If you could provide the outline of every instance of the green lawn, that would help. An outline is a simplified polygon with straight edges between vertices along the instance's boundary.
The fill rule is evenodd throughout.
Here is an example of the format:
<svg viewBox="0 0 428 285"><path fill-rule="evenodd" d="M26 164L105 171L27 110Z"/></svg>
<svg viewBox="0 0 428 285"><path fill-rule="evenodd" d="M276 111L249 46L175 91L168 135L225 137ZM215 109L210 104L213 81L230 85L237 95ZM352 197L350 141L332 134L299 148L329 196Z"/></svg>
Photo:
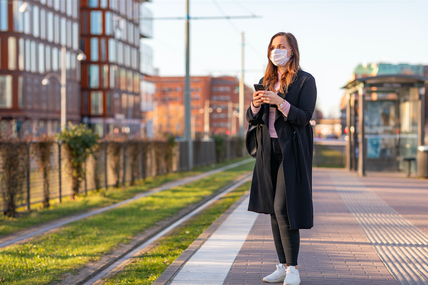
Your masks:
<svg viewBox="0 0 428 285"><path fill-rule="evenodd" d="M173 233L159 241L155 247L151 249L144 255L136 257L133 262L125 267L123 271L107 280L104 284L152 284L165 270L175 259L177 259L188 246L225 211L250 188L250 181L223 197L204 210L198 215L194 217L179 227L175 229Z"/></svg>
<svg viewBox="0 0 428 285"><path fill-rule="evenodd" d="M70 215L86 211L91 209L103 207L131 198L137 194L144 192L168 182L181 178L199 174L244 160L243 158L233 160L209 166L195 168L193 171L172 173L151 178L144 180L137 181L137 185L133 186L129 186L122 189L108 188L108 192L103 189L99 192L95 191L89 191L87 195L80 194L74 201L68 198L63 198L63 203L59 204L56 199L51 201L52 205L49 209L43 209L33 210L27 215L14 219L5 217L0 214L0 236L8 234L60 218ZM36 208L36 205L31 206Z"/></svg>
<svg viewBox="0 0 428 285"><path fill-rule="evenodd" d="M128 243L134 235L141 232L160 221L173 216L188 205L195 203L212 194L229 183L240 175L251 171L254 166L254 162L238 167L227 170L194 182L157 193L95 216L72 223L53 233L48 234L22 245L15 245L0 250L0 279L9 284L46 284L60 279L66 272L74 272L90 261L98 259L115 248L122 243Z"/></svg>

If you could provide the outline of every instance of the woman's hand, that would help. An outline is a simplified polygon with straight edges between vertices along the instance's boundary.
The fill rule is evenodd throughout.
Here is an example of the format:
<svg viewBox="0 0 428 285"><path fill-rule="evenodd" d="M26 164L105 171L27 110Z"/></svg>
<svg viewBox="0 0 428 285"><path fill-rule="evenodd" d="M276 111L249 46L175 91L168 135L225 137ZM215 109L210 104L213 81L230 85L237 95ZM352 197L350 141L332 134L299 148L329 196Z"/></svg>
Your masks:
<svg viewBox="0 0 428 285"><path fill-rule="evenodd" d="M261 94L261 93L265 91L258 91L253 94L253 103L252 103L254 107L258 108L259 107L265 102L263 102L263 98Z"/></svg>
<svg viewBox="0 0 428 285"><path fill-rule="evenodd" d="M279 105L284 102L284 99L282 98L274 92L270 91L268 91L262 90L264 91L259 91L255 93L260 93L262 103L265 103L275 105Z"/></svg>

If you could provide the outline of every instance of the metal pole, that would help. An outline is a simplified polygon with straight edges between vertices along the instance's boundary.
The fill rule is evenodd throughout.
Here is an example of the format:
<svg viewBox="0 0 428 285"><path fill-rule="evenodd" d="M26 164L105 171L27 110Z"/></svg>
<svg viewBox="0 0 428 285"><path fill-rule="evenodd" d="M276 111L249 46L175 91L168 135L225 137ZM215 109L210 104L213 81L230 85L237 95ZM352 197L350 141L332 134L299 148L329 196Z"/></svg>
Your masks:
<svg viewBox="0 0 428 285"><path fill-rule="evenodd" d="M361 176L365 176L365 143L365 131L364 126L365 122L364 117L364 107L365 103L364 94L364 87L360 88L358 93L359 97L358 108L358 116L359 130L358 134L359 138L359 152L358 171L358 175Z"/></svg>
<svg viewBox="0 0 428 285"><path fill-rule="evenodd" d="M31 169L30 171L31 164L31 160L30 156L31 152L30 153L31 143L29 143L28 146L28 153L27 178L27 187L26 208L29 212L31 207L30 194L30 177Z"/></svg>
<svg viewBox="0 0 428 285"><path fill-rule="evenodd" d="M245 105L244 98L245 100L244 93L244 44L245 46L244 37L244 32L242 32L241 35L242 39L241 56L241 78L239 84L239 135L240 137L244 137L244 107L245 109L244 103Z"/></svg>
<svg viewBox="0 0 428 285"><path fill-rule="evenodd" d="M352 144L351 121L351 94L347 92L346 97L346 124L348 139L346 149L346 169L351 172L352 166L352 149L351 142Z"/></svg>
<svg viewBox="0 0 428 285"><path fill-rule="evenodd" d="M205 100L204 115L204 139L207 140L208 140L209 136L209 115L210 117L209 110L209 100Z"/></svg>
<svg viewBox="0 0 428 285"><path fill-rule="evenodd" d="M61 203L62 201L62 183L61 166L61 141L59 141L58 144L58 164L59 182L59 193L58 202Z"/></svg>
<svg viewBox="0 0 428 285"><path fill-rule="evenodd" d="M62 55L61 77L61 119L60 117L61 123L60 121L61 127L61 132L65 130L66 124L66 65L66 47L64 46L63 45L61 49Z"/></svg>
<svg viewBox="0 0 428 285"><path fill-rule="evenodd" d="M108 187L108 175L107 177L108 169L108 160L107 162L108 154L108 144L106 140L104 143L104 171L105 175L104 179L105 187L105 191L107 191Z"/></svg>
<svg viewBox="0 0 428 285"><path fill-rule="evenodd" d="M189 0L187 0L186 3L186 51L185 74L185 90L184 94L185 112L185 139L188 143L188 170L193 169L193 146L191 134L191 118L190 85L190 70L189 72L190 64L190 38L189 5Z"/></svg>

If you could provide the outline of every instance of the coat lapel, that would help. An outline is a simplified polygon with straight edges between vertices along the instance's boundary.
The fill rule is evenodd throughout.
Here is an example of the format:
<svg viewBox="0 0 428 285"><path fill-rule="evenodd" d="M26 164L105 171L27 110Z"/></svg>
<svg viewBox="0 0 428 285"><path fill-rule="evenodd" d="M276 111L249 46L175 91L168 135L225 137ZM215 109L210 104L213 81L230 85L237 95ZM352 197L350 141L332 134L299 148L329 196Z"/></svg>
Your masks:
<svg viewBox="0 0 428 285"><path fill-rule="evenodd" d="M269 127L269 105L267 104L262 104L263 112L262 119L266 126Z"/></svg>

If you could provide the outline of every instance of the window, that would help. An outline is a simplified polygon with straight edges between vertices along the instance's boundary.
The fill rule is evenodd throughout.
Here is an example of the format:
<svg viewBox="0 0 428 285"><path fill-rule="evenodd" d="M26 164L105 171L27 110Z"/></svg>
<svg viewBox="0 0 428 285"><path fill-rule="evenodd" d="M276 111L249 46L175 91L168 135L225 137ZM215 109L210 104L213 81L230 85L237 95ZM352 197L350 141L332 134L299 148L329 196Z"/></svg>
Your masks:
<svg viewBox="0 0 428 285"><path fill-rule="evenodd" d="M72 30L71 21L68 20L67 23L67 47L71 48L72 46Z"/></svg>
<svg viewBox="0 0 428 285"><path fill-rule="evenodd" d="M25 67L24 66L25 58L24 60L25 52L25 43L23 38L20 38L19 41L19 47L18 62L19 70L23 71Z"/></svg>
<svg viewBox="0 0 428 285"><path fill-rule="evenodd" d="M25 70L29 72L31 69L31 57L30 40L26 39L25 42Z"/></svg>
<svg viewBox="0 0 428 285"><path fill-rule="evenodd" d="M61 45L65 45L67 44L66 41L67 34L66 33L66 19L62 17L61 20Z"/></svg>
<svg viewBox="0 0 428 285"><path fill-rule="evenodd" d="M6 76L0 76L0 108L11 108L12 106L12 78L11 74Z"/></svg>
<svg viewBox="0 0 428 285"><path fill-rule="evenodd" d="M58 49L55 47L53 47L52 50L52 71L56 72L58 69Z"/></svg>
<svg viewBox="0 0 428 285"><path fill-rule="evenodd" d="M70 70L70 77L71 79L75 79L76 71L76 67L77 55L73 53L72 53L70 57L70 63L71 61Z"/></svg>
<svg viewBox="0 0 428 285"><path fill-rule="evenodd" d="M71 67L70 58L70 54L67 50L66 53L65 58L66 78L69 79L70 77L70 65Z"/></svg>
<svg viewBox="0 0 428 285"><path fill-rule="evenodd" d="M134 43L133 38L134 33L133 32L133 25L130 21L128 24L128 35L129 43L133 44Z"/></svg>
<svg viewBox="0 0 428 285"><path fill-rule="evenodd" d="M66 12L66 5L65 0L61 0L61 13L65 14Z"/></svg>
<svg viewBox="0 0 428 285"><path fill-rule="evenodd" d="M91 114L94 115L102 115L103 113L103 96L102 91L92 91L91 94Z"/></svg>
<svg viewBox="0 0 428 285"><path fill-rule="evenodd" d="M134 91L133 90L133 80L132 71L128 70L127 73L127 88L128 86L127 90L130 92Z"/></svg>
<svg viewBox="0 0 428 285"><path fill-rule="evenodd" d="M47 35L47 40L51 42L53 42L53 31L54 27L53 20L53 14L52 12L48 12L47 15L47 30L48 28Z"/></svg>
<svg viewBox="0 0 428 285"><path fill-rule="evenodd" d="M60 16L56 15L54 17L54 32L55 30L54 35L54 42L58 44L60 40L59 33L60 35L59 30L60 29L59 22L59 17Z"/></svg>
<svg viewBox="0 0 428 285"><path fill-rule="evenodd" d="M106 61L106 40L105 38L101 38L100 41L101 58L101 61Z"/></svg>
<svg viewBox="0 0 428 285"><path fill-rule="evenodd" d="M134 73L134 93L139 93L140 79L139 73Z"/></svg>
<svg viewBox="0 0 428 285"><path fill-rule="evenodd" d="M7 31L8 29L8 0L0 0L0 30L3 31Z"/></svg>
<svg viewBox="0 0 428 285"><path fill-rule="evenodd" d="M72 16L72 5L73 3L71 2L78 2L74 0L67 0L66 7L66 12L68 16Z"/></svg>
<svg viewBox="0 0 428 285"><path fill-rule="evenodd" d="M78 9L80 8L79 6L80 2L78 1L73 1L73 16L74 18L78 18Z"/></svg>
<svg viewBox="0 0 428 285"><path fill-rule="evenodd" d="M37 98L39 94L39 79L35 79L34 78L32 87L33 89L33 96L34 94L33 101L33 107L34 109L38 109L39 108L40 100L36 100L39 98Z"/></svg>
<svg viewBox="0 0 428 285"><path fill-rule="evenodd" d="M45 62L44 57L45 53L44 44L40 43L38 45L38 61L39 67L38 69L39 73L45 73L45 65L44 67Z"/></svg>
<svg viewBox="0 0 428 285"><path fill-rule="evenodd" d="M46 66L46 72L50 72L51 68L51 49L49 45L46 45L46 52L45 50L46 58L46 62L45 60Z"/></svg>
<svg viewBox="0 0 428 285"><path fill-rule="evenodd" d="M130 46L126 44L125 45L125 50L124 48L125 58L125 66L129 67L130 65Z"/></svg>
<svg viewBox="0 0 428 285"><path fill-rule="evenodd" d="M112 114L112 110L111 97L112 94L109 92L107 92L106 95L106 113L108 114Z"/></svg>
<svg viewBox="0 0 428 285"><path fill-rule="evenodd" d="M99 88L99 66L94 64L90 64L92 65L89 65L89 71L88 73L89 77L89 87L94 88Z"/></svg>
<svg viewBox="0 0 428 285"><path fill-rule="evenodd" d="M25 90L24 81L22 76L19 76L18 79L18 106L19 108L23 108L24 106L24 94Z"/></svg>
<svg viewBox="0 0 428 285"><path fill-rule="evenodd" d="M85 91L83 93L83 108L82 112L83 114L87 114L89 113L88 110L89 106L88 97L88 93L89 92Z"/></svg>
<svg viewBox="0 0 428 285"><path fill-rule="evenodd" d="M106 24L105 30L105 34L107 35L111 35L112 33L112 16L111 12L106 12L105 15L105 26Z"/></svg>
<svg viewBox="0 0 428 285"><path fill-rule="evenodd" d="M89 0L88 3L88 7L97 8L98 6L98 0Z"/></svg>
<svg viewBox="0 0 428 285"><path fill-rule="evenodd" d="M128 117L132 118L134 105L134 96L130 94L128 96Z"/></svg>
<svg viewBox="0 0 428 285"><path fill-rule="evenodd" d="M46 37L46 13L44 9L41 9L40 12L40 35L41 39L45 39Z"/></svg>
<svg viewBox="0 0 428 285"><path fill-rule="evenodd" d="M109 61L114 63L115 61L116 63L116 43L114 39L110 37L108 46L109 50Z"/></svg>
<svg viewBox="0 0 428 285"><path fill-rule="evenodd" d="M11 70L16 70L16 62L17 58L16 51L16 38L14 37L9 37L8 40L8 68Z"/></svg>
<svg viewBox="0 0 428 285"><path fill-rule="evenodd" d="M102 13L101 11L91 11L90 14L90 33L94 35L101 35L103 31L102 32L103 28Z"/></svg>
<svg viewBox="0 0 428 285"><path fill-rule="evenodd" d="M122 113L126 115L127 105L127 96L124 92L124 94L122 94Z"/></svg>
<svg viewBox="0 0 428 285"><path fill-rule="evenodd" d="M126 70L123 68L121 68L120 73L120 86L121 90L126 90Z"/></svg>
<svg viewBox="0 0 428 285"><path fill-rule="evenodd" d="M77 23L73 23L73 49L76 50L78 49L78 38L79 36L78 25Z"/></svg>
<svg viewBox="0 0 428 285"><path fill-rule="evenodd" d="M108 88L108 69L109 69L108 65L104 65L102 71L102 80L103 88Z"/></svg>
<svg viewBox="0 0 428 285"><path fill-rule="evenodd" d="M99 60L98 45L98 38L91 38L90 43L91 48L90 52L91 56L91 61L97 61Z"/></svg>
<svg viewBox="0 0 428 285"><path fill-rule="evenodd" d="M39 25L40 17L39 10L38 6L34 5L33 5L32 9L33 13L33 33L34 37L39 37Z"/></svg>
<svg viewBox="0 0 428 285"><path fill-rule="evenodd" d="M116 66L112 65L110 67L110 88L114 88L115 86L115 72L117 68Z"/></svg>
<svg viewBox="0 0 428 285"><path fill-rule="evenodd" d="M19 0L13 2L13 8L14 26L14 30L17 32L23 32L23 21L24 17L23 13L19 13L19 9L23 3ZM3 15L3 11L2 6L3 5L9 1L4 0L0 0L0 30L3 30L1 26L2 26L2 21L5 20L5 24L7 25L7 9L6 11L6 15ZM7 27L6 25L6 29L7 31Z"/></svg>
<svg viewBox="0 0 428 285"><path fill-rule="evenodd" d="M88 15L86 11L83 11L82 14L83 21L83 25L82 30L83 34L87 34L88 32Z"/></svg>
<svg viewBox="0 0 428 285"><path fill-rule="evenodd" d="M26 88L27 88L26 97L27 109L32 109L32 96L33 88L32 90L33 82L31 77L27 77Z"/></svg>
<svg viewBox="0 0 428 285"><path fill-rule="evenodd" d="M119 41L118 44L118 61L117 59L118 64L123 64L123 46L122 42Z"/></svg>
<svg viewBox="0 0 428 285"><path fill-rule="evenodd" d="M24 33L29 34L31 34L31 12L29 11L24 13Z"/></svg>
<svg viewBox="0 0 428 285"><path fill-rule="evenodd" d="M100 0L101 4L100 2L100 7L103 8L107 8L107 0Z"/></svg>

